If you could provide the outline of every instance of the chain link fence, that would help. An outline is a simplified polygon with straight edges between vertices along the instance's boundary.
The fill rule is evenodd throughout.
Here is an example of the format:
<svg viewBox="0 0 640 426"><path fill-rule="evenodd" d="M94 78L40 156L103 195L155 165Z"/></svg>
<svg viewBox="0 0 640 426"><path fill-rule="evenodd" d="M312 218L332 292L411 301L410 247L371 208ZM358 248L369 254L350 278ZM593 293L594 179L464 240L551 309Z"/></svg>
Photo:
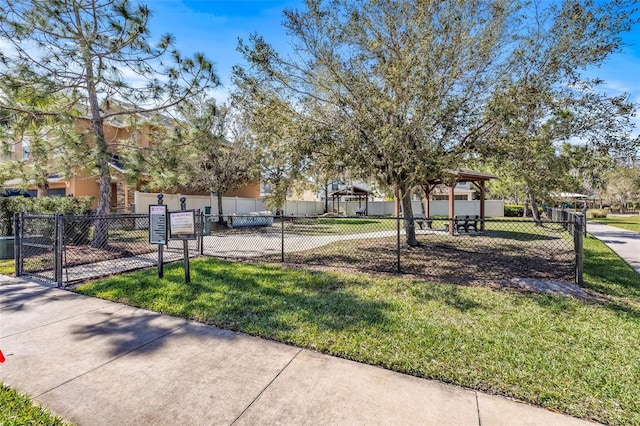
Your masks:
<svg viewBox="0 0 640 426"><path fill-rule="evenodd" d="M60 223L61 215L53 214L44 214L40 215L34 214L16 213L14 219L14 254L16 262L16 276L28 276L38 280L49 282L57 282L56 278L60 272L59 254L57 250L59 241L56 230Z"/></svg>
<svg viewBox="0 0 640 426"><path fill-rule="evenodd" d="M438 218L406 220L396 217L278 217L247 215L219 216L198 213L196 226L198 239L188 242L189 256L205 256L253 262L274 263L324 270L401 274L429 280L464 283L505 281L522 278L582 282L582 217L578 215L556 220L535 221L518 219ZM149 243L149 214L122 214L102 216L23 215L16 220L16 229L21 229L23 237L16 239L16 247L20 246L20 256L16 256L17 272L66 285L96 277L158 265L158 247ZM184 256L182 240L170 240L164 248L163 259L165 263L181 260ZM106 221L108 238L99 245L95 243L94 234L97 221ZM414 226L415 240L408 244L405 225Z"/></svg>
<svg viewBox="0 0 640 426"><path fill-rule="evenodd" d="M270 226L238 228L231 229L216 223L218 218L213 216L204 219L215 223L203 237L202 248L204 255L228 258L239 258L256 262L280 262L329 270L341 269L362 272L400 273L436 280L463 282L525 278L570 281L574 279L575 261L574 242L568 233L564 222L518 220L438 219L417 219L413 221L417 244L407 245L404 219L391 217L359 218L290 217L277 220ZM448 230L452 223L456 229L452 236Z"/></svg>

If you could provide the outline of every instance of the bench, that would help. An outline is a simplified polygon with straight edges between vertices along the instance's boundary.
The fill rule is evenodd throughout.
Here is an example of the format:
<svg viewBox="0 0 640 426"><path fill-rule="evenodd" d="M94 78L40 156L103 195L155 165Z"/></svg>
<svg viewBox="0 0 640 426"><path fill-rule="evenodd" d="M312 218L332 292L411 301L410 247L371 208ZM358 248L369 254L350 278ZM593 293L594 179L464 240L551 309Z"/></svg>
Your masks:
<svg viewBox="0 0 640 426"><path fill-rule="evenodd" d="M476 233L478 230L478 223L480 219L478 215L472 216L467 215L465 216L455 216L454 221L454 227L459 233L461 229L468 233L471 227Z"/></svg>
<svg viewBox="0 0 640 426"><path fill-rule="evenodd" d="M419 225L420 229L424 229L424 225L426 224L430 230L432 227L433 219L429 218L427 218L423 215L417 215L415 216L414 217L414 221Z"/></svg>
<svg viewBox="0 0 640 426"><path fill-rule="evenodd" d="M362 207L355 212L356 216L366 216L366 208L364 207Z"/></svg>

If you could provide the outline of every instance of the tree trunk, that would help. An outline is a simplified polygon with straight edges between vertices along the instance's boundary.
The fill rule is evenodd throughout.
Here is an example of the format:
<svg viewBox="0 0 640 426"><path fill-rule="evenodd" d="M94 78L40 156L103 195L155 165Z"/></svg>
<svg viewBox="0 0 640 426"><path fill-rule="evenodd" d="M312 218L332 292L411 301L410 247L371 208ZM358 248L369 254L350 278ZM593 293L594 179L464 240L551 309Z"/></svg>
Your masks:
<svg viewBox="0 0 640 426"><path fill-rule="evenodd" d="M541 221L539 213L536 199L534 194L530 191L529 194L530 201L531 205L532 215L536 224L537 225L541 225Z"/></svg>
<svg viewBox="0 0 640 426"><path fill-rule="evenodd" d="M38 198L43 197L47 197L48 195L48 186L44 185L38 185L37 188L37 196Z"/></svg>
<svg viewBox="0 0 640 426"><path fill-rule="evenodd" d="M96 163L98 168L99 180L99 189L98 202L96 214L97 216L110 214L111 191L111 185L112 181L109 166L110 154L108 153L104 133L103 120L97 95L98 91L96 84L96 78L94 72L94 64L88 43L81 33L79 39L79 47L82 55L85 68L85 75L84 75L87 92L87 98L89 105L92 129L95 147ZM94 223L94 234L92 246L96 248L101 248L107 245L108 231L108 220L98 217ZM78 28L83 28L79 6L74 5L74 12L76 24Z"/></svg>
<svg viewBox="0 0 640 426"><path fill-rule="evenodd" d="M224 224L223 213L223 198L220 192L217 192L218 215L218 223L220 224Z"/></svg>
<svg viewBox="0 0 640 426"><path fill-rule="evenodd" d="M99 173L99 189L98 204L96 213L98 216L94 223L94 234L92 246L96 248L102 248L107 245L108 233L108 220L99 216L105 216L110 213L111 191L111 178L109 166L109 155L106 149L106 143L104 138L101 118L98 123L94 122L94 138L96 141L96 154ZM97 131L98 127L101 130Z"/></svg>
<svg viewBox="0 0 640 426"><path fill-rule="evenodd" d="M324 186L325 198L324 214L328 213L328 187L329 183L327 182L326 181Z"/></svg>
<svg viewBox="0 0 640 426"><path fill-rule="evenodd" d="M413 216L411 201L411 195L409 190L404 191L400 191L403 210L404 224L405 231L406 237L406 242L408 246L413 247L418 246L415 231L415 222Z"/></svg>

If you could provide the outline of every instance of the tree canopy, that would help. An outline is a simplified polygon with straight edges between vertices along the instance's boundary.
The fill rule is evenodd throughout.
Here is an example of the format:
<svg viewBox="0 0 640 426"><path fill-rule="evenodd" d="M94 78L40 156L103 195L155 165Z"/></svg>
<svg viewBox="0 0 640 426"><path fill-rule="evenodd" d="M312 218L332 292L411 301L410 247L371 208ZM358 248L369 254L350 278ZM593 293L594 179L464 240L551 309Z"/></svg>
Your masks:
<svg viewBox="0 0 640 426"><path fill-rule="evenodd" d="M590 3L563 2L542 8L537 2L523 10L531 17L524 20L519 30L516 48L509 61L513 64L503 78L503 82L495 92L486 113L496 118L496 127L484 141L479 151L484 161L494 164L499 172L521 182L531 203L534 217L539 221L537 203L541 199L548 198L550 192L567 189L575 151L567 148L566 143L571 138L580 139L594 158L603 153L627 153L637 148L629 133L634 106L623 96L611 97L597 91L601 80L584 78L580 73L587 65L596 66L621 48L621 33L630 29L633 22L628 6L620 2L594 4Z"/></svg>
<svg viewBox="0 0 640 426"><path fill-rule="evenodd" d="M0 108L20 115L62 117L67 116L90 121L90 137L84 139L83 155L91 152L100 187L97 212L101 214L109 213L111 193L111 177L109 165L111 150L104 137L104 122L114 117L167 109L218 84L211 62L201 53L186 58L175 49L173 37L168 34L160 37L155 44L147 26L151 13L147 6L124 0L58 0L45 2L37 0L6 0L0 6L0 41L7 47L0 53ZM33 95L59 93L65 101L51 104L34 103L26 105L13 95L16 87L32 91ZM106 100L122 104L125 108L110 110L101 108ZM93 244L100 245L106 241L106 233L98 230Z"/></svg>
<svg viewBox="0 0 640 426"><path fill-rule="evenodd" d="M327 2L307 1L304 10L286 10L284 24L292 38L293 55L285 56L278 54L258 35L252 36L248 44L241 43L240 48L251 65L248 69L235 68L246 94L257 104L268 94L293 111L298 122L313 121L338 132L340 142L333 147L335 157L347 162L349 167L374 177L381 184L395 188L401 195L405 216L412 217L410 198L412 188L454 161L491 126L479 107L491 91L505 63L501 60L508 45L508 28L514 12L508 1L455 1L445 2L349 1L336 0ZM416 244L412 222L407 220L407 242ZM254 123L258 128L266 123Z"/></svg>
<svg viewBox="0 0 640 426"><path fill-rule="evenodd" d="M589 92L595 81L584 83L578 71L599 63L620 48L620 33L629 30L634 22L631 2L561 2L555 3L484 0L421 1L335 0L307 0L301 10L286 10L284 24L291 38L292 53L279 54L258 34L238 46L250 65L234 69L245 99L258 106L265 99L290 113L292 125L301 129L311 122L310 128L324 127L340 135L328 146L347 167L375 178L382 185L394 188L401 199L405 217L412 218L410 198L412 189L444 171L474 159L481 153L498 158L535 156L540 162L528 168L540 171L556 158L555 142L575 136L599 140L596 133L603 132L609 139L626 125L607 118L606 111L626 117L632 109L624 99L614 102ZM265 131L273 124L268 115L252 122L256 131ZM412 220L405 221L407 244L417 244ZM592 100L598 100L598 109L589 107ZM512 165L516 171L523 167L522 163Z"/></svg>

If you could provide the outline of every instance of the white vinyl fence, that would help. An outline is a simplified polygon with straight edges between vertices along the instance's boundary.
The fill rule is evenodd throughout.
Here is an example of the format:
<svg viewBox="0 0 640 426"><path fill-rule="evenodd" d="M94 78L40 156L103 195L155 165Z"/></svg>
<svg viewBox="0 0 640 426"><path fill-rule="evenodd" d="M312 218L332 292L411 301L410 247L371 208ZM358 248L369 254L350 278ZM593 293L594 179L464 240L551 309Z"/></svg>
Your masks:
<svg viewBox="0 0 640 426"><path fill-rule="evenodd" d="M251 198L231 197L223 197L223 215L234 214L243 214L269 210L263 200ZM284 214L297 216L312 215L318 215L324 213L325 201L287 201L285 205ZM204 211L206 206L212 206L211 213L217 215L217 195L207 196L185 195L187 209L199 209ZM372 216L393 215L395 211L395 203L391 201L369 201L367 214ZM157 204L157 193L146 193L135 191L135 213L147 213L149 205ZM477 199L473 201L455 200L455 215L480 215L480 203ZM485 205L485 217L499 217L504 216L504 202L500 200L486 200ZM355 216L357 211L365 206L364 202L353 201L339 202L339 212L348 216ZM430 216L448 216L448 200L431 200L430 205ZM167 205L170 210L180 210L180 194L163 194L163 203ZM412 201L413 215L421 214L423 210L422 201ZM334 205L329 201L328 206L330 212L333 208L338 209L338 202Z"/></svg>

